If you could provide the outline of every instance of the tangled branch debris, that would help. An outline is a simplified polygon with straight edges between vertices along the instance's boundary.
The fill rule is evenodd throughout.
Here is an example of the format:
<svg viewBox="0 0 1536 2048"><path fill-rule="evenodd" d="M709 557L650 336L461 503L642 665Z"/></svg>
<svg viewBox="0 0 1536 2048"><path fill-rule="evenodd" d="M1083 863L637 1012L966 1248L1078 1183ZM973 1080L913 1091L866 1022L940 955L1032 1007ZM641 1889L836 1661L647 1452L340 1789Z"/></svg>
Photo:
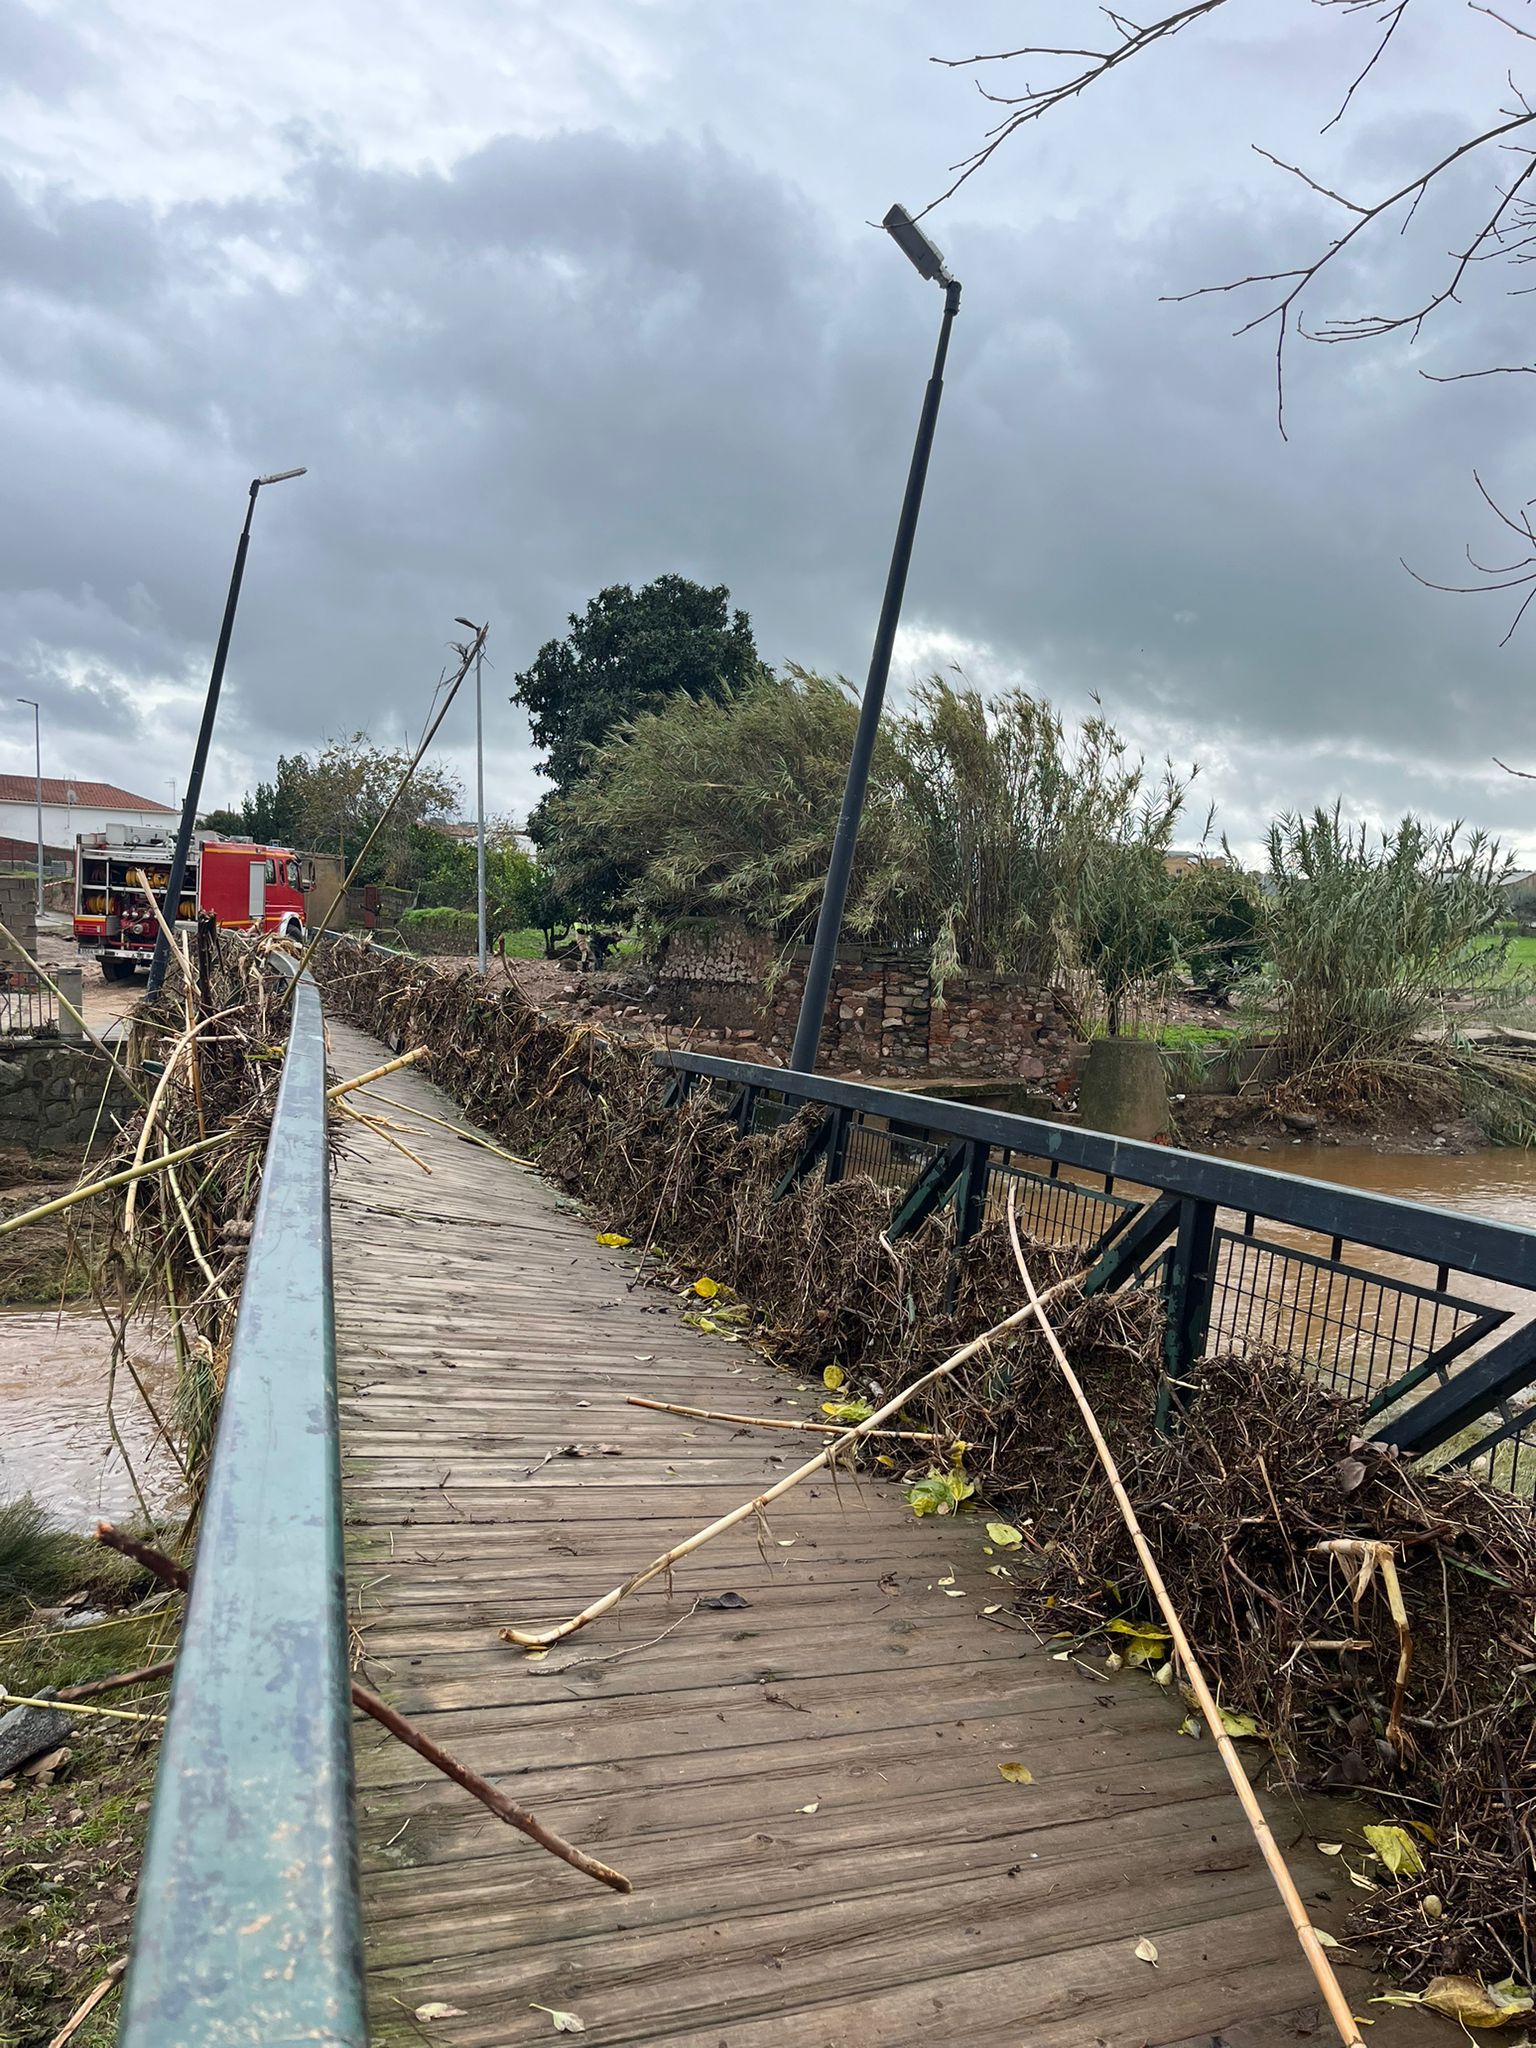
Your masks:
<svg viewBox="0 0 1536 2048"><path fill-rule="evenodd" d="M1150 1294L1068 1295L1053 1318L1105 1433L1152 1554L1177 1603L1224 1713L1270 1741L1274 1769L1304 1788L1352 1790L1378 1809L1388 1836L1416 1845L1393 1866L1360 1851L1361 1894L1353 1925L1410 1981L1459 1972L1531 1983L1532 1840L1536 1830L1536 1520L1530 1504L1468 1478L1427 1475L1359 1436L1358 1410L1279 1360L1254 1354L1207 1359L1178 1435L1153 1431L1161 1352L1160 1307ZM330 1008L396 1046L431 1044L433 1073L471 1120L590 1204L607 1229L664 1249L677 1270L717 1276L753 1308L758 1339L802 1377L836 1366L870 1408L1016 1306L1019 1281L1003 1232L988 1228L956 1251L940 1218L894 1248L882 1239L899 1195L867 1178L823 1185L819 1173L772 1200L818 1114L810 1108L775 1132L743 1136L707 1093L668 1108L661 1076L637 1050L537 1014L517 992L365 950L335 945L316 956ZM1020 1532L1008 1564L1021 1606L1040 1628L1166 1661L1170 1644L1122 1517L1100 1479L1087 1427L1039 1330L1019 1329L917 1403L914 1424L965 1442L977 1488ZM1386 1601L1354 1600L1363 1545L1395 1561L1402 1617ZM1064 1255L1035 1246L1028 1254L1044 1290L1071 1270ZM1402 1650L1411 1641L1412 1670L1398 1700ZM1389 1736L1396 1701L1405 1742Z"/></svg>

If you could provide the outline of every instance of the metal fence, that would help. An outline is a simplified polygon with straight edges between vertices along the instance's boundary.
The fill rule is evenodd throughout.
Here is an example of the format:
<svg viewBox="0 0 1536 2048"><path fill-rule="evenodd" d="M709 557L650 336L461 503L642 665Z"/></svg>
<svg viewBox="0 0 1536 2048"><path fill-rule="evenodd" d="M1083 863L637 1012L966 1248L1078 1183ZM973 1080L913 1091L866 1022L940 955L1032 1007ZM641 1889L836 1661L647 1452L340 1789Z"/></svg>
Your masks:
<svg viewBox="0 0 1536 2048"><path fill-rule="evenodd" d="M263 1174L154 1794L119 2035L121 2048L229 2048L304 2042L312 2048L366 2048L353 1791L330 1249L323 1024L317 991L306 977L295 990L290 1035Z"/></svg>
<svg viewBox="0 0 1536 2048"><path fill-rule="evenodd" d="M944 1206L953 1210L958 1242L1003 1214L1012 1193L1022 1227L1038 1242L1079 1249L1090 1268L1090 1290L1150 1285L1165 1296L1165 1390L1185 1386L1205 1354L1262 1347L1292 1359L1364 1406L1375 1434L1408 1452L1454 1463L1483 1462L1494 1477L1525 1492L1536 1486L1536 1411L1527 1436L1524 1402L1536 1377L1536 1231L1239 1163L919 1095L689 1053L663 1052L676 1095L708 1086L743 1128L772 1129L811 1101L826 1112L782 1182L782 1192L807 1174L866 1175L902 1193L888 1234L898 1239Z"/></svg>
<svg viewBox="0 0 1536 2048"><path fill-rule="evenodd" d="M36 1038L56 1035L59 1029L59 1007L55 991L34 970L17 967L0 968L0 1038Z"/></svg>

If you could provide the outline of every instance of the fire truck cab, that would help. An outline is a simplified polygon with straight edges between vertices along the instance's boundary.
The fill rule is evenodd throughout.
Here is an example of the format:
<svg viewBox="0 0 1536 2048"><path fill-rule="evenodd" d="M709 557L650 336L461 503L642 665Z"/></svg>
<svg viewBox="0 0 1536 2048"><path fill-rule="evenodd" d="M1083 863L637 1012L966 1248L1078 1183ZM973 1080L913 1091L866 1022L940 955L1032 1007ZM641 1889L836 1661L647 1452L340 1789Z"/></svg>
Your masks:
<svg viewBox="0 0 1536 2048"><path fill-rule="evenodd" d="M117 826L77 837L74 935L83 958L97 957L106 980L123 980L151 963L159 925L134 874L142 869L162 913L174 923L192 924L199 913L212 913L223 928L303 936L305 864L291 849L223 838L213 833L196 833L189 855L180 901L172 915L165 899L175 843L170 836Z"/></svg>

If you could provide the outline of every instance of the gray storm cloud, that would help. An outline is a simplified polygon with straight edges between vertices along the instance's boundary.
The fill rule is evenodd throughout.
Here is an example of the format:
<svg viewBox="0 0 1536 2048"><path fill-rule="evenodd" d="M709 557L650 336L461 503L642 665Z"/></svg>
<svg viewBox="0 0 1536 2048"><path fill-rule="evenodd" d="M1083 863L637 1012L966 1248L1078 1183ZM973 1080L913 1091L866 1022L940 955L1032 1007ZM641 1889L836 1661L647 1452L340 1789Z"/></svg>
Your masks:
<svg viewBox="0 0 1536 2048"><path fill-rule="evenodd" d="M793 147L770 166L732 143L728 122L674 103L676 128L642 135L609 123L482 138L441 162L374 161L307 128L288 137L286 172L232 198L115 196L20 165L0 185L0 663L47 694L45 717L62 766L163 787L158 740L184 732L208 656L248 477L302 461L311 475L262 501L233 665L221 771L228 782L330 732L416 723L455 612L490 616L500 683L600 585L675 570L731 585L768 655L861 673L939 303L881 240L801 183ZM1147 745L1213 760L1212 792L1242 825L1268 804L1345 796L1366 808L1467 812L1522 837L1525 792L1488 772L1489 754L1536 754L1525 648L1498 649L1502 614L1415 586L1397 561L1453 578L1462 540L1480 531L1472 462L1518 498L1533 465L1504 391L1427 385L1400 348L1363 356L1297 352L1287 444L1277 436L1266 340L1230 343L1227 304L1160 305L1166 291L1235 274L1316 229L1301 198L1239 191L1199 208L1037 208L1011 221L999 186L941 215L937 229L967 287L907 611L917 639L943 639L982 680L1014 676L1076 708L1095 690ZM40 105L72 89L57 18L32 17L16 72ZM526 741L498 686L492 751L504 809L536 793ZM1455 343L1460 360L1505 342L1508 302L1491 297L1471 308ZM1391 154L1403 141L1389 122L1356 147Z"/></svg>

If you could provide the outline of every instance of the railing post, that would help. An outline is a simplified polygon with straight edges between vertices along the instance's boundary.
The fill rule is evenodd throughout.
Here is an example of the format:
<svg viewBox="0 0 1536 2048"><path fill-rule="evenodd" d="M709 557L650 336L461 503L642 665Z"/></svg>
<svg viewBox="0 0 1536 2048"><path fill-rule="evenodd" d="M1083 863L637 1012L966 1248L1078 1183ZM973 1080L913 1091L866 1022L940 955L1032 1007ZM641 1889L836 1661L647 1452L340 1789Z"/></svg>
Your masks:
<svg viewBox="0 0 1536 2048"><path fill-rule="evenodd" d="M986 1142L974 1139L967 1142L964 1161L954 1197L957 1246L966 1242L978 1232L984 1218L989 1166L990 1147Z"/></svg>
<svg viewBox="0 0 1536 2048"><path fill-rule="evenodd" d="M1180 1202L1177 1230L1170 1256L1165 1298L1164 1379L1159 1393L1157 1419L1159 1428L1164 1427L1170 1415L1171 1382L1183 1382L1203 1349L1209 1325L1213 1276L1213 1242L1217 1211L1214 1203L1187 1197Z"/></svg>
<svg viewBox="0 0 1536 2048"><path fill-rule="evenodd" d="M846 1156L849 1121L849 1112L839 1105L831 1110L832 1128L829 1136L825 1168L825 1184L830 1185L842 1178Z"/></svg>

